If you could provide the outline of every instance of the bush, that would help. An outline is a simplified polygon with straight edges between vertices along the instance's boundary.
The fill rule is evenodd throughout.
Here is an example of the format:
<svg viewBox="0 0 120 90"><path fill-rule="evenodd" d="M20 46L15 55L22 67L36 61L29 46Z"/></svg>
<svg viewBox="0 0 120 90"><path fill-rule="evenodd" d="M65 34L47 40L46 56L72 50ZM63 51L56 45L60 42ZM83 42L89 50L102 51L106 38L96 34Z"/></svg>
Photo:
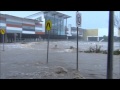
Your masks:
<svg viewBox="0 0 120 90"><path fill-rule="evenodd" d="M118 49L114 51L113 50L113 55L120 55L120 50ZM106 50L102 52L104 53L102 54L108 54L107 50Z"/></svg>
<svg viewBox="0 0 120 90"><path fill-rule="evenodd" d="M89 53L101 53L102 52L101 49L102 46L100 46L96 45L95 48L90 46L88 51L84 51L84 52Z"/></svg>
<svg viewBox="0 0 120 90"><path fill-rule="evenodd" d="M116 55L120 55L120 50L118 49L114 51L113 54Z"/></svg>
<svg viewBox="0 0 120 90"><path fill-rule="evenodd" d="M96 50L95 51L96 53L100 53L101 51L101 47L103 46L100 46L96 45Z"/></svg>
<svg viewBox="0 0 120 90"><path fill-rule="evenodd" d="M90 46L88 51L86 52L91 52L89 53L94 52L94 48Z"/></svg>
<svg viewBox="0 0 120 90"><path fill-rule="evenodd" d="M70 46L70 49L74 49L74 47L72 46Z"/></svg>
<svg viewBox="0 0 120 90"><path fill-rule="evenodd" d="M104 49L103 54L107 54L107 50L105 50Z"/></svg>

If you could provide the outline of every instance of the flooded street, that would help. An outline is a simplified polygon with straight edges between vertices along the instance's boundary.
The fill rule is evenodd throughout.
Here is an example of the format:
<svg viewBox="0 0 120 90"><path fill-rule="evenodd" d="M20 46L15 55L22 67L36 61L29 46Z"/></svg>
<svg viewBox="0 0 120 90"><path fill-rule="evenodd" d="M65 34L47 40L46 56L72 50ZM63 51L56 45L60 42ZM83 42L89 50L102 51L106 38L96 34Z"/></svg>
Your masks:
<svg viewBox="0 0 120 90"><path fill-rule="evenodd" d="M25 78L39 78L37 79L46 78L44 79L51 78L60 78L58 79L64 78L73 79L75 74L77 73L78 74L76 71L76 50L74 49L69 49L71 45L72 46L75 48L76 48L76 41L50 41L49 57L48 64L46 63L47 57L46 59L47 53L47 42L45 41L42 41L38 42L33 42L24 44L16 43L5 44L5 51L2 51L2 44L0 44L1 54L0 60L1 60L0 68L1 66L1 77L2 79L7 78L20 78L18 79ZM107 54L97 53L89 53L79 52L79 72L80 76L89 79L106 79L107 65ZM118 55L114 55L113 68L113 78L115 79L119 79L120 77L119 72L120 74L120 56ZM87 50L91 44L93 45L96 43L94 42L79 42L79 50ZM55 74L54 71L57 66L58 68L58 66L62 67L66 69L67 69L67 74ZM107 50L107 44L106 42L103 42L98 44L104 46L100 49ZM119 43L114 43L115 49L119 49ZM57 45L57 47L54 46Z"/></svg>

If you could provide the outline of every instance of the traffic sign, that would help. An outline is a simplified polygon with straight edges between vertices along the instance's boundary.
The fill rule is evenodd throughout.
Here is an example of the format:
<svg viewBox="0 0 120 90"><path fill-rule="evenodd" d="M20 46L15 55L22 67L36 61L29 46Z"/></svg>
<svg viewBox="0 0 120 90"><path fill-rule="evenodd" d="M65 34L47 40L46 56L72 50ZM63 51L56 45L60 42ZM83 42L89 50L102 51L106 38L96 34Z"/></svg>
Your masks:
<svg viewBox="0 0 120 90"><path fill-rule="evenodd" d="M5 36L4 38L5 30L4 29L0 29L0 33L2 34L3 40L3 52L4 50L4 40Z"/></svg>
<svg viewBox="0 0 120 90"><path fill-rule="evenodd" d="M5 30L3 29L1 29L0 32L1 34L5 34Z"/></svg>
<svg viewBox="0 0 120 90"><path fill-rule="evenodd" d="M78 12L76 12L76 26L79 27L81 26L81 14Z"/></svg>
<svg viewBox="0 0 120 90"><path fill-rule="evenodd" d="M45 26L46 30L49 30L47 31L51 30L52 26L52 24L51 20L47 20L49 21L46 21L46 25Z"/></svg>
<svg viewBox="0 0 120 90"><path fill-rule="evenodd" d="M48 38L47 51L47 62L48 64L48 60L49 48L49 43L50 35L49 31L50 31L52 27L52 23L51 20L47 20L45 24L46 31L47 29L48 31Z"/></svg>

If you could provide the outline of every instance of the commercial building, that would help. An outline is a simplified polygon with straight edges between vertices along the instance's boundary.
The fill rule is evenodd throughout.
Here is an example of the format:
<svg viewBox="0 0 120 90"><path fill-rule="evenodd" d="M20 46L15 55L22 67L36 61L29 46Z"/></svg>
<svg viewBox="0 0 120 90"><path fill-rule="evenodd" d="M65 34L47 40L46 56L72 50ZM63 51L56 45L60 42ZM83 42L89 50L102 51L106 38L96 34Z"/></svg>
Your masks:
<svg viewBox="0 0 120 90"><path fill-rule="evenodd" d="M69 39L76 39L77 37L77 27L71 27L71 25L69 23L68 28L67 32L66 32ZM78 29L78 37L80 40L83 39L83 33L85 29L79 28Z"/></svg>
<svg viewBox="0 0 120 90"><path fill-rule="evenodd" d="M99 38L98 33L98 29L87 29L83 31L83 37L84 41L98 41Z"/></svg>
<svg viewBox="0 0 120 90"><path fill-rule="evenodd" d="M47 20L51 20L52 22L52 30L51 28L50 33L51 37L49 38L66 38L66 34L65 32L67 31L65 31L67 27L67 18L70 18L70 16L54 11L42 11L37 13L36 13L32 15L30 15L24 18L13 16L12 15L0 14L0 29L4 29L6 30L5 39L6 42L9 42L21 39L31 39L29 38L33 39L42 37L43 38L47 38L48 33L46 29L45 31L45 23ZM2 41L2 36L0 33L0 41ZM66 18L66 25L64 25L64 21Z"/></svg>
<svg viewBox="0 0 120 90"><path fill-rule="evenodd" d="M108 35L108 28L99 28L97 29L87 29L83 31L83 37L85 41L100 41L105 38L103 37L106 37L107 39ZM114 28L114 39L115 41L119 41L120 39L120 30L119 30L116 28Z"/></svg>
<svg viewBox="0 0 120 90"><path fill-rule="evenodd" d="M24 38L28 38L35 37L35 34L39 33L41 36L41 34L45 34L45 30L43 29L44 27L42 23L37 20L22 18L14 16L4 14L0 14L0 29L4 29L6 31L5 36L5 41L8 42L15 41L13 40ZM1 41L2 39L2 35L0 39ZM38 36L37 34L36 38Z"/></svg>
<svg viewBox="0 0 120 90"><path fill-rule="evenodd" d="M26 18L35 19L40 21L43 22L44 25L42 26L45 26L45 22L48 20L51 20L52 22L52 29L50 31L50 36L51 34L50 38L58 39L59 38L64 38L62 39L66 38L67 23L67 19L71 17L72 16L69 16L65 14L59 12L53 11L42 11L37 13L36 13L32 15L27 16ZM45 29L45 33L44 37L47 37L48 33L47 29L46 31Z"/></svg>

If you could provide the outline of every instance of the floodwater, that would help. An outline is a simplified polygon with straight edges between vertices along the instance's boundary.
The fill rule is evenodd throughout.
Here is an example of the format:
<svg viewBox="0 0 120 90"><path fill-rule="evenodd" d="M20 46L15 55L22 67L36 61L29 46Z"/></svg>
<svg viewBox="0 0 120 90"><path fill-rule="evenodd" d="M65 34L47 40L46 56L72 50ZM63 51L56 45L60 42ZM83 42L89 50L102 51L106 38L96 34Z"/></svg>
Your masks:
<svg viewBox="0 0 120 90"><path fill-rule="evenodd" d="M5 51L2 51L2 44L0 44L0 46L1 54L0 52L1 58L0 56L1 62L1 78L7 78L9 77L14 78L15 75L18 78L23 78L19 73L26 75L27 74L28 76L23 77L26 78L31 78L30 74L31 75L34 75L35 72L38 75L33 78L38 78L39 74L37 72L41 73L40 75L42 75L41 69L42 67L40 66L47 67L49 66L53 68L53 66L61 66L69 70L76 70L76 49L69 49L71 45L72 46L75 48L76 48L76 41L50 41L49 52L49 62L50 63L46 64L47 48L47 42L45 41L42 41L38 42L30 42L25 44L15 43L5 43ZM79 64L78 62L79 67L79 71L82 76L89 79L106 79L107 65L107 54L95 53L88 53L80 52L79 55ZM101 43L95 42L79 42L79 50L88 50L90 46L95 47L96 44L102 45L102 48L100 49L107 50L107 42L99 42ZM113 78L115 79L119 79L120 77L120 55L114 55L113 68ZM120 49L120 43L115 42L114 45L114 50L119 49ZM66 76L63 78L67 78L67 76ZM57 47L54 46L58 45L57 46ZM55 78L60 78L58 77L57 77Z"/></svg>

